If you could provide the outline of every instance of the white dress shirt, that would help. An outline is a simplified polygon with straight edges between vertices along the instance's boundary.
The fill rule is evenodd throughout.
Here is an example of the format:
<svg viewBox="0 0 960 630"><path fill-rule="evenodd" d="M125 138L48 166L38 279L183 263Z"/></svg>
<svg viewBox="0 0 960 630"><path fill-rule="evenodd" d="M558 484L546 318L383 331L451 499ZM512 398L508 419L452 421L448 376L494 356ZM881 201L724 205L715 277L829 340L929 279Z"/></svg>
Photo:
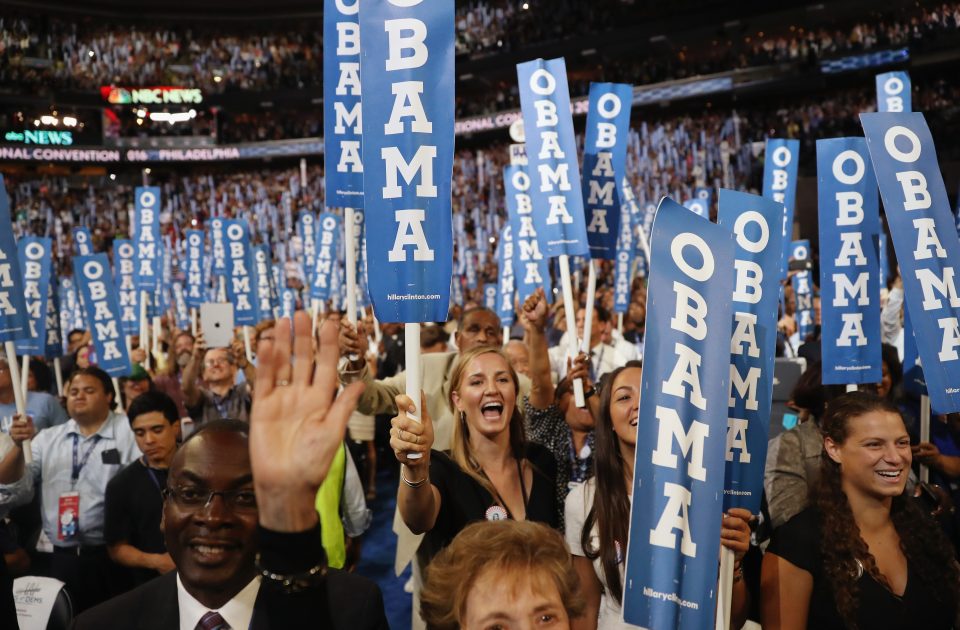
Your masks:
<svg viewBox="0 0 960 630"><path fill-rule="evenodd" d="M220 608L212 612L218 612L232 630L248 630L253 616L254 607L260 587L261 579L258 575L229 601ZM178 574L176 579L177 583L177 588L180 630L195 630L198 623L211 610L199 602L186 590Z"/></svg>

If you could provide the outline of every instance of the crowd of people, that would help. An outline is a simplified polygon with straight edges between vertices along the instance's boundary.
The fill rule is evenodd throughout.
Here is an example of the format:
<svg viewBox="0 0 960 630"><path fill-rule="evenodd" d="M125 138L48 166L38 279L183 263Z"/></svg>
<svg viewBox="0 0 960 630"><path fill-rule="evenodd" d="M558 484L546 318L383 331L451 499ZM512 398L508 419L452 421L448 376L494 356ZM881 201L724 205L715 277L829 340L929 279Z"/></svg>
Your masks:
<svg viewBox="0 0 960 630"><path fill-rule="evenodd" d="M104 85L186 85L216 94L228 90L261 91L317 85L322 75L322 20L314 18L263 28L196 27L172 24L162 26L134 24L122 27L94 19L75 21L52 17L41 19L26 15L0 18L0 52L9 61L0 68L0 83L53 86L62 90L95 90ZM603 56L581 69L582 80L570 81L573 96L585 95L590 80L616 81L642 85L697 75L782 62L814 63L827 57L902 45L927 46L956 32L960 24L960 4L946 2L875 13L871 19L755 32L722 33L708 41L676 39L667 53L630 58ZM549 6L493 0L472 0L456 7L457 53L492 54L507 50L520 50L533 44L626 27L638 20L682 11L683 4L642 3L611 0L599 3L551 2ZM518 95L513 84L487 86L483 92L458 101L458 117L518 107Z"/></svg>
<svg viewBox="0 0 960 630"><path fill-rule="evenodd" d="M618 326L608 309L608 274L602 273L586 346L586 295L575 285L576 330L567 330L563 300L550 304L541 289L517 306L515 325L504 330L497 314L469 298L451 305L449 320L425 326L421 340L422 396L407 397L403 326L374 320L370 311L354 326L337 310L327 310L315 332L304 312L290 320L264 320L254 329L248 351L239 329L227 347L208 347L203 330L193 334L164 316L158 344L146 350L131 338L133 371L116 384L90 359L90 330L70 330L60 364L65 385L59 398L47 362L31 357L26 416L16 413L11 365L21 357L0 356L0 538L7 575L49 575L65 582L82 628L129 624L151 614L187 628L206 618L243 628L260 614L274 627L326 614L334 627L384 628L387 620L376 586L347 572L363 552L359 541L370 524L376 462L375 424L389 426L389 443L380 446L397 464L397 565L413 562L414 628L475 628L482 619L539 620L550 627L621 628L624 570L638 425L645 344L647 291L644 277L633 279L628 314ZM804 340L796 336L796 303L787 289L778 329L778 353L808 360L789 401L801 423L771 440L764 481L765 499L760 514L734 508L721 515L720 543L735 555L730 628L758 619L766 628L953 627L960 597L960 578L954 549L959 531L953 509L960 469L960 434L956 417L936 417L926 443L917 436L918 401L904 390L899 351L885 344L883 380L851 393L821 384L819 326ZM902 283L892 277L883 306L884 341L902 345ZM935 485L918 481L911 466L928 464ZM583 381L586 406L575 405L572 384ZM571 358L567 339L573 334L583 352ZM166 611L158 604L175 596L180 606Z"/></svg>

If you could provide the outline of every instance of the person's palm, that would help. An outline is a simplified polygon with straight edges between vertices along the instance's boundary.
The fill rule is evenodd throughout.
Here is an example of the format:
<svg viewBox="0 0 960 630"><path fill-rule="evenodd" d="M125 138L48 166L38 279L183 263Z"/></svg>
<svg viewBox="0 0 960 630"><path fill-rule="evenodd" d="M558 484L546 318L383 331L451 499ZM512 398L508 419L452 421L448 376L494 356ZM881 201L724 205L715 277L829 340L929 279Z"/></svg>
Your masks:
<svg viewBox="0 0 960 630"><path fill-rule="evenodd" d="M326 322L320 330L320 347L314 368L310 318L305 312L297 312L294 318L293 369L291 382L279 380L290 360L290 343L287 320L278 321L275 339L262 342L261 361L258 367L251 417L250 442L251 462L262 524L271 529L285 530L284 523L276 523L274 514L265 506L281 508L283 502L293 502L286 510L313 511L313 498L325 478L337 450L341 445L347 421L363 388L361 382L351 385L335 398L337 383L336 365L338 354L336 323Z"/></svg>

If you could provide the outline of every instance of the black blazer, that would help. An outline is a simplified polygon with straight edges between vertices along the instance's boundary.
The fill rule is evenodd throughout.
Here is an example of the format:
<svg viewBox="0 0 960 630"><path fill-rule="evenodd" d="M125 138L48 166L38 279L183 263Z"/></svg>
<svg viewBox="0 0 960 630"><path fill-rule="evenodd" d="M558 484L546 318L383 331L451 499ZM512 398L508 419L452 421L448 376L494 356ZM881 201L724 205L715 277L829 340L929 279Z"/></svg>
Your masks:
<svg viewBox="0 0 960 630"><path fill-rule="evenodd" d="M366 578L329 568L326 577L320 585L295 594L290 594L265 581L261 584L249 630L284 630L298 628L308 629L357 630L389 630L380 589ZM108 628L128 630L179 630L179 613L175 572L170 572L78 615L73 624L74 630L102 630Z"/></svg>

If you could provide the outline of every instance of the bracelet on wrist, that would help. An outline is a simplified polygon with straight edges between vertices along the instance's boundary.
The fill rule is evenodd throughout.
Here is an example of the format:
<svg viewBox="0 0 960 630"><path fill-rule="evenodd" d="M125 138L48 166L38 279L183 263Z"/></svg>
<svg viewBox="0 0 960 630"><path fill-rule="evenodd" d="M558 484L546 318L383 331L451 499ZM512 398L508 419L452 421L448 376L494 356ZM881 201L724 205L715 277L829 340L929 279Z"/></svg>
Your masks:
<svg viewBox="0 0 960 630"><path fill-rule="evenodd" d="M402 482L406 485L411 488L417 488L423 485L428 481L428 476L418 481L413 482L407 479L404 475L403 470L403 466L401 466L400 473L400 478Z"/></svg>
<svg viewBox="0 0 960 630"><path fill-rule="evenodd" d="M289 593L296 593L311 587L318 583L326 573L326 565L322 562L303 572L292 574L281 574L275 573L263 567L261 561L261 555L258 553L255 560L255 566L263 579L276 584Z"/></svg>

